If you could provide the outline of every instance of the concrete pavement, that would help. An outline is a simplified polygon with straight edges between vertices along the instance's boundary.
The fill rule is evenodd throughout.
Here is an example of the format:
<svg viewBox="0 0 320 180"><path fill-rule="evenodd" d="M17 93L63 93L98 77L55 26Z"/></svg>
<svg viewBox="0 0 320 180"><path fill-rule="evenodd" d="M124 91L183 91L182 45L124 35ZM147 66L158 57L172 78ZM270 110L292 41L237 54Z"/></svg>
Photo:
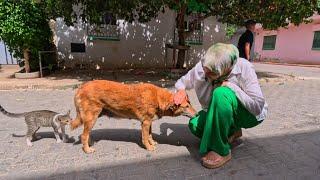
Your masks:
<svg viewBox="0 0 320 180"><path fill-rule="evenodd" d="M82 152L78 136L81 132L81 127L74 132L67 131L71 142L57 145L51 128L43 128L38 132L44 138L34 142L33 148L28 148L24 138L12 137L12 133L19 134L25 134L26 129L23 119L17 119L9 118L0 114L0 179L152 179L291 179L320 179L320 81L316 78L304 79L283 79L279 81L262 81L261 85L269 105L269 112L268 119L255 128L244 130L244 145L232 151L233 158L230 163L219 169L213 170L206 169L201 166L198 151L199 140L190 133L187 126L188 119L184 117L172 118L166 117L153 123L153 136L159 143L155 152L149 152L141 147L140 137L140 125L137 121L129 120L120 120L104 117L99 118L92 133L92 137L94 141L94 147L97 151L93 154L87 155ZM1 91L0 102L7 110L14 112L20 112L38 109L49 109L62 112L72 109L72 116L75 116L73 101L74 89L64 90L17 90ZM293 73L305 75L310 73L310 77L319 77L318 71L312 72L298 68ZM267 66L255 65L258 70L270 72L280 70L271 65ZM201 109L192 90L190 96L192 102L198 110ZM291 72L291 70L282 69L282 72ZM273 76L269 79L277 79Z"/></svg>

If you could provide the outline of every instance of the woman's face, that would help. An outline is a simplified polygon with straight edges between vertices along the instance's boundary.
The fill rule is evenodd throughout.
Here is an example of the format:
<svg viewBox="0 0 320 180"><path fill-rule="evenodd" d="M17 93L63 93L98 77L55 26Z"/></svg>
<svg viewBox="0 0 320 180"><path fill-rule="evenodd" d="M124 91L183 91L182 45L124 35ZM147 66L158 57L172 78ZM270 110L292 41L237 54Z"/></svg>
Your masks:
<svg viewBox="0 0 320 180"><path fill-rule="evenodd" d="M212 81L217 80L219 77L219 75L214 73L215 72L210 71L207 67L203 67L204 73L205 73L205 77L211 80Z"/></svg>

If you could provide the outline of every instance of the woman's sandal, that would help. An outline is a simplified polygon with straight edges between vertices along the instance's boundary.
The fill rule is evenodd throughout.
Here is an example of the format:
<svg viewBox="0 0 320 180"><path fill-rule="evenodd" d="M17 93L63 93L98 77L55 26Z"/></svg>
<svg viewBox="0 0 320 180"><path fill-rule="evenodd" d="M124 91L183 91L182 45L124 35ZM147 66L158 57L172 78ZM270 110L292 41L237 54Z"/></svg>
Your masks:
<svg viewBox="0 0 320 180"><path fill-rule="evenodd" d="M231 160L231 153L230 153L226 156L221 156L216 153L212 151L211 150L208 154L210 153L216 155L214 156L218 156L222 158L219 161L213 160L209 158L206 156L202 158L202 165L207 168L211 169L218 168L222 166L230 160Z"/></svg>

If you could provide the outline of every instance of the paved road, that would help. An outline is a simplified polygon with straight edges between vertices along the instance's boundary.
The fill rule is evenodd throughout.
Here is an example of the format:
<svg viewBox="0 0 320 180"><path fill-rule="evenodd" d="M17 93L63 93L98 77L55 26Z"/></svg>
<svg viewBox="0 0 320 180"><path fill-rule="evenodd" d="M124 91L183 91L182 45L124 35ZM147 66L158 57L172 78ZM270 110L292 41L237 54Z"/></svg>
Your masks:
<svg viewBox="0 0 320 180"><path fill-rule="evenodd" d="M265 82L261 84L270 108L268 119L256 128L244 130L245 145L232 151L233 158L230 163L217 170L209 170L202 167L199 162L198 146L200 141L191 135L187 127L188 119L183 117L175 118L164 118L155 122L153 126L154 139L159 142L156 152L149 152L141 148L140 137L140 124L136 121L111 119L104 117L99 119L92 133L96 152L90 155L84 154L78 141L78 136L81 132L81 128L73 132L67 131L70 137L70 143L56 144L52 130L48 128L41 128L39 134L44 138L35 142L32 148L27 147L24 138L12 137L11 133L24 134L26 129L23 120L10 118L0 115L0 179L150 179L298 179L320 179L320 81L315 79L279 82ZM49 109L61 112L71 109L74 117L73 97L74 90L20 90L18 91L1 91L0 103L10 111L18 112L39 109ZM199 109L194 92L190 92L192 103Z"/></svg>
<svg viewBox="0 0 320 180"><path fill-rule="evenodd" d="M298 77L299 77L302 79L315 79L320 80L320 68L316 67L306 67L292 66L278 65L264 64L258 63L256 63L254 64L257 71L266 72L280 73L285 74L292 75Z"/></svg>

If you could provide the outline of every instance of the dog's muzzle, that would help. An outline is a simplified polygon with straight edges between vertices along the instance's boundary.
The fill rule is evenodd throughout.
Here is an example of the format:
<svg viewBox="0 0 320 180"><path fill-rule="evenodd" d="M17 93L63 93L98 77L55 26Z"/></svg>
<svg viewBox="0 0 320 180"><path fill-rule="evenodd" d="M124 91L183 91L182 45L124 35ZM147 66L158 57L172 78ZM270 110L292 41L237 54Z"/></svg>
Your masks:
<svg viewBox="0 0 320 180"><path fill-rule="evenodd" d="M192 118L196 115L195 114L187 113L189 112L186 112L182 113L182 115L188 117L188 118Z"/></svg>

